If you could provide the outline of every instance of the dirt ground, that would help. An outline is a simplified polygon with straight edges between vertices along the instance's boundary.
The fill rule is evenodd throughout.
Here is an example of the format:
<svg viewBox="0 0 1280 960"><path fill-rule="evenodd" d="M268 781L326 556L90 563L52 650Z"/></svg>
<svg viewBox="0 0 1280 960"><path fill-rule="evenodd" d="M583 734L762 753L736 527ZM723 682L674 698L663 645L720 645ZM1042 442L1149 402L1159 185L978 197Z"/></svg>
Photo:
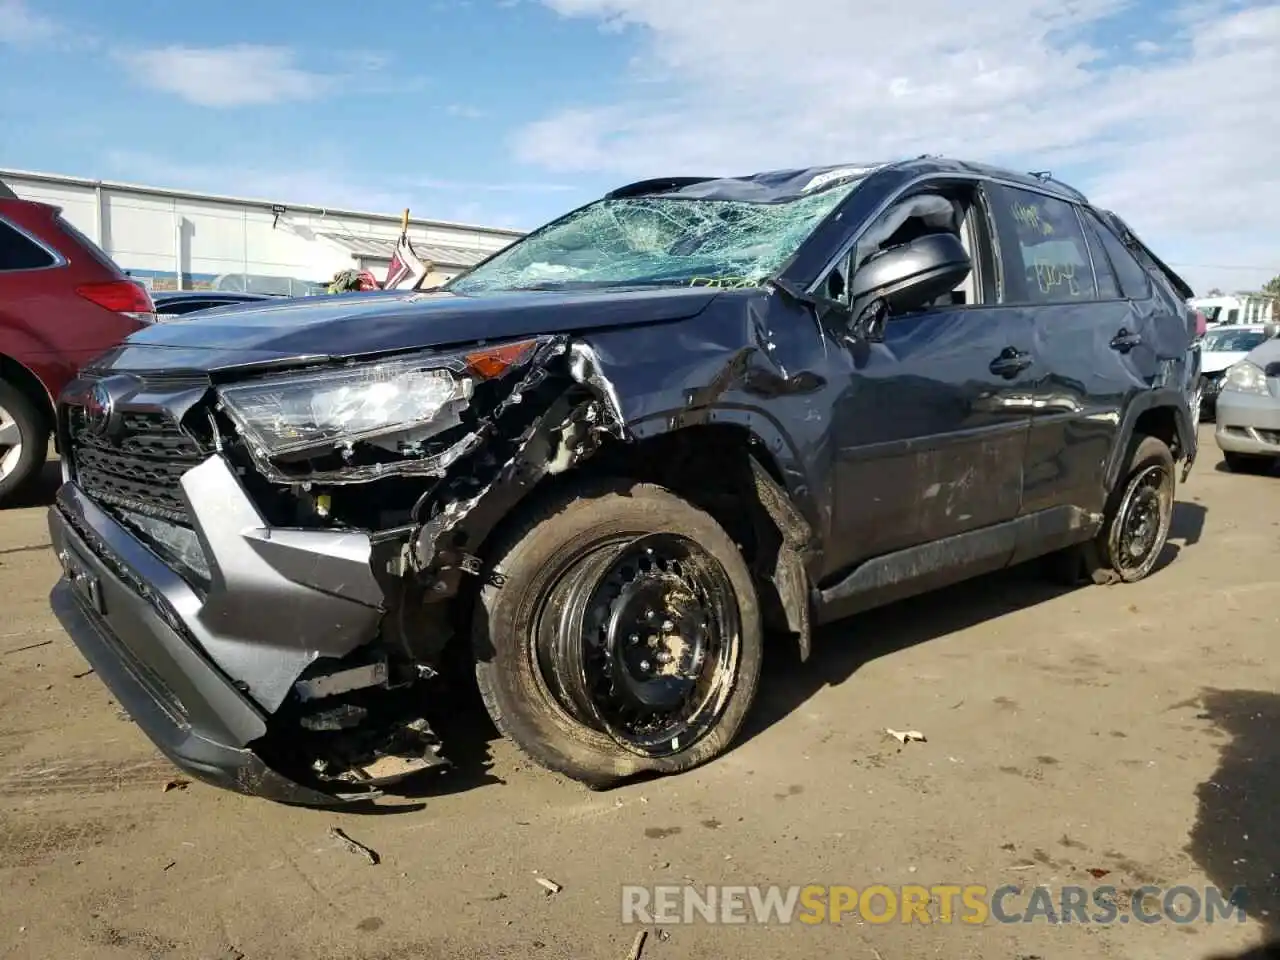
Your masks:
<svg viewBox="0 0 1280 960"><path fill-rule="evenodd" d="M193 785L165 791L175 773L117 707L48 613L47 595L57 576L41 503L0 512L0 957L369 960L499 957L624 960L639 929L620 920L623 884L958 884L1083 885L1248 888L1248 922L879 924L848 917L840 925L650 925L643 958L919 958L1240 957L1263 940L1280 940L1280 659L1280 478L1228 475L1205 427L1201 461L1180 493L1166 565L1143 584L1061 591L1028 570L1013 571L849 621L821 635L808 665L776 649L747 734L726 757L693 773L594 794L529 765L466 703L441 725L460 766L422 786L421 794L360 815L294 809ZM334 825L379 853L373 866L329 836ZM884 728L923 731L928 741L900 745ZM563 887L550 896L539 876Z"/></svg>

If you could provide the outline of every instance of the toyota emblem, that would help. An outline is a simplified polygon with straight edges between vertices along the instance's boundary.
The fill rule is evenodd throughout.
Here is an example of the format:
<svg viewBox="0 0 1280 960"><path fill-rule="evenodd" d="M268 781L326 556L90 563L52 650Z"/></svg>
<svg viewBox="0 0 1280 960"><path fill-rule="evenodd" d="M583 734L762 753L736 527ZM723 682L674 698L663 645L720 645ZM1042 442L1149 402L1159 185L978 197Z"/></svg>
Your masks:
<svg viewBox="0 0 1280 960"><path fill-rule="evenodd" d="M90 393L85 406L86 426L92 433L101 434L106 433L113 411L113 397L104 383L99 382L95 384Z"/></svg>

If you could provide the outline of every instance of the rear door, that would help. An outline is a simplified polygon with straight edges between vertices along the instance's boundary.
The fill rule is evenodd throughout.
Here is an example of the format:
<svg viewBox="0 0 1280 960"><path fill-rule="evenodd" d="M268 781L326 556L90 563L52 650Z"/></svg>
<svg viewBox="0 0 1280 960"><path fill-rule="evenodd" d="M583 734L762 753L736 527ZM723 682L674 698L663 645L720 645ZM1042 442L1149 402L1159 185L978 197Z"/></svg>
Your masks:
<svg viewBox="0 0 1280 960"><path fill-rule="evenodd" d="M1075 507L1095 513L1103 508L1106 467L1129 396L1149 388L1158 371L1149 322L1153 292L1146 274L1135 262L1125 288L1110 267L1100 241L1093 247L1087 238L1090 227L1076 204L1059 196L1001 185L992 192L1006 279L1005 301L1026 305L1034 327L1036 371L1022 510L1025 515L1057 507Z"/></svg>

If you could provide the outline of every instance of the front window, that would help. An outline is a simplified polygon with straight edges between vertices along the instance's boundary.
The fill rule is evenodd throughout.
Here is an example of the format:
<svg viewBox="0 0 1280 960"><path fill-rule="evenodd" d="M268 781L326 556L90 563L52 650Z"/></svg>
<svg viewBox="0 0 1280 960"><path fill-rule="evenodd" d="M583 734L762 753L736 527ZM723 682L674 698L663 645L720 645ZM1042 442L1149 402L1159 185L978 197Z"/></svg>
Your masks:
<svg viewBox="0 0 1280 960"><path fill-rule="evenodd" d="M611 286L704 284L727 286L754 286L778 270L799 248L809 235L857 187L857 182L837 184L805 195L769 202L699 198L670 194L600 200L534 233L448 285L450 292L473 294L519 290L548 290Z"/></svg>
<svg viewBox="0 0 1280 960"><path fill-rule="evenodd" d="M1267 339L1265 333L1261 331L1218 331L1207 334L1204 343L1206 352L1249 352Z"/></svg>

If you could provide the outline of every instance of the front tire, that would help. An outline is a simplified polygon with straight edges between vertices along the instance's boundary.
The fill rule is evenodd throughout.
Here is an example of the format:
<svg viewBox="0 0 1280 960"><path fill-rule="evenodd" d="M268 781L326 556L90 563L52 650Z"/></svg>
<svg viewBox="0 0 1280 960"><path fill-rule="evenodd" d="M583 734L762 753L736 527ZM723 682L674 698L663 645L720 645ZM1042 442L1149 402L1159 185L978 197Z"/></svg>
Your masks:
<svg viewBox="0 0 1280 960"><path fill-rule="evenodd" d="M473 627L477 679L484 703L497 728L537 763L598 789L643 772L676 773L706 762L727 749L743 722L757 688L762 656L762 623L750 572L736 544L712 517L661 487L624 481L603 481L545 500L493 550L493 571L479 597Z"/></svg>

